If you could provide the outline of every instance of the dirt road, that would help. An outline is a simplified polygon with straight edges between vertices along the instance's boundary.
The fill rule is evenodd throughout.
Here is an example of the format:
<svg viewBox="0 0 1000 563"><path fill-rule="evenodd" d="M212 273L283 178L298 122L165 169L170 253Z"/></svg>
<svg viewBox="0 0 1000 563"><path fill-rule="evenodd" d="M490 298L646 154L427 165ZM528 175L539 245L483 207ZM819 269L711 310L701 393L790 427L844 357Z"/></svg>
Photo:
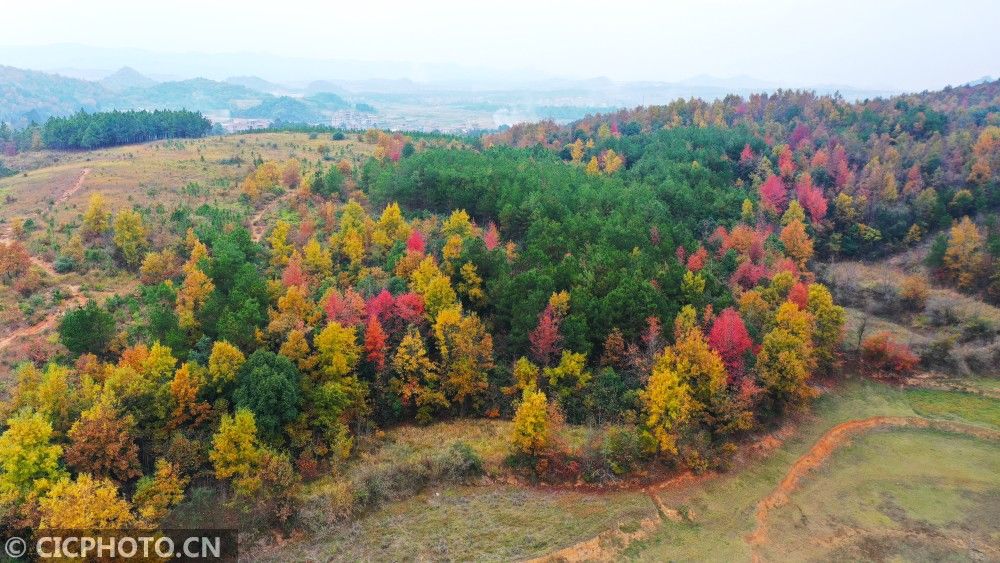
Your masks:
<svg viewBox="0 0 1000 563"><path fill-rule="evenodd" d="M80 176L73 186L66 190L56 199L55 203L58 204L65 202L73 195L79 191L83 186L84 181L87 175L91 172L91 168L84 168Z"/></svg>

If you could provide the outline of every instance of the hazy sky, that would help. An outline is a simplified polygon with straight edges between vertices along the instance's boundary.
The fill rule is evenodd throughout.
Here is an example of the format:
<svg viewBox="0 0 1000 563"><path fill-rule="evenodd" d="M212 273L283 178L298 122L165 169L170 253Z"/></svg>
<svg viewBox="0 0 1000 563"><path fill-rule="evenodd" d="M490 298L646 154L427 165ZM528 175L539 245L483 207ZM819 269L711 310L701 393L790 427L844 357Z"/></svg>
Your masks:
<svg viewBox="0 0 1000 563"><path fill-rule="evenodd" d="M38 45L68 42L107 47L131 47L170 52L261 52L298 57L452 63L503 69L531 69L573 78L603 76L621 80L679 80L702 74L724 77L746 75L791 86L833 84L912 90L941 87L1000 73L1000 1L806 0L686 0L674 1L584 0L419 1L353 0L349 2L291 0L241 1L195 0L0 0L1 45Z"/></svg>

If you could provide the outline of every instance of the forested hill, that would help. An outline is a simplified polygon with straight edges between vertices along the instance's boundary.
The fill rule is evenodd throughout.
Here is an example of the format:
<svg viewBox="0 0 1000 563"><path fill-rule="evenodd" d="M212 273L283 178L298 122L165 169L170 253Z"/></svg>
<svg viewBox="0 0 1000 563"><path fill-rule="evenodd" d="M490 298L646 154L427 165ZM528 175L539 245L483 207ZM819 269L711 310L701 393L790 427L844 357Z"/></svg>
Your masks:
<svg viewBox="0 0 1000 563"><path fill-rule="evenodd" d="M563 127L547 122L515 126L504 132L483 136L483 145L507 144L523 147L540 145L559 153L565 161L579 161L597 173L607 168L608 155L633 178L647 177L648 150L669 147L668 130L683 128L742 130L757 140L740 153L728 152L728 157L741 168L754 167L746 188L760 197L762 204L782 214L791 200L796 200L812 215L820 256L856 256L886 254L919 242L927 233L948 227L955 218L998 207L1000 168L1000 80L938 91L851 103L838 97L818 96L810 92L788 91L744 97L730 96L713 103L695 99L589 117Z"/></svg>
<svg viewBox="0 0 1000 563"><path fill-rule="evenodd" d="M70 208L60 228L39 229L42 214L11 221L0 280L27 301L50 303L29 251L56 256L53 268L98 280L126 279L134 290L66 310L58 322L60 350L21 365L1 413L9 413L0 450L45 461L31 471L0 472L0 486L18 507L17 519L56 527L81 499L121 498L119 522L131 523L133 509L156 528L194 486L237 506L242 527L292 528L310 509L298 494L300 482L340 472L346 459L369 463L364 447L382 428L466 417L510 418L505 471L553 484L612 483L666 469L720 470L732 464L742 442L754 441L816 395L815 377L838 378L847 314L817 275L829 256L873 254L916 244L939 231L933 251L935 274L963 291L1000 296L1000 221L983 216L996 202L1000 149L993 83L965 91L852 104L797 91L710 103L695 100L589 118L564 129L546 123L520 127L476 141L447 136L411 136L372 129L356 136L278 133L211 139L229 155L260 149L235 192L226 181L196 204L200 185L188 182L179 198L166 198L131 178L115 202L94 190L86 207ZM921 360L903 344L880 332L858 343L864 368L905 376ZM396 496L374 482L396 482L392 473L343 483L333 523ZM460 447L453 462L419 461L406 472L429 484L440 474L469 475L480 463ZM567 447L565 424L587 424L598 432L578 449ZM156 146L142 153L161 168L176 153ZM110 466L125 468L110 479L91 477Z"/></svg>
<svg viewBox="0 0 1000 563"><path fill-rule="evenodd" d="M198 78L189 80L156 82L127 67L99 82L75 79L53 74L10 67L0 65L0 121L18 129L26 127L33 123L40 124L50 117L71 115L80 111L95 112L118 110L162 109L200 111L227 111L250 117L301 123L327 122L323 112L335 111L350 106L342 98L331 94L315 95L300 99L280 97L239 84Z"/></svg>
<svg viewBox="0 0 1000 563"><path fill-rule="evenodd" d="M88 149L151 141L152 140L204 136L211 128L211 123L199 113L181 110L177 111L159 110L151 112L145 111L109 112L90 114L81 112L69 117L53 117L46 121L41 134L45 147L57 149Z"/></svg>

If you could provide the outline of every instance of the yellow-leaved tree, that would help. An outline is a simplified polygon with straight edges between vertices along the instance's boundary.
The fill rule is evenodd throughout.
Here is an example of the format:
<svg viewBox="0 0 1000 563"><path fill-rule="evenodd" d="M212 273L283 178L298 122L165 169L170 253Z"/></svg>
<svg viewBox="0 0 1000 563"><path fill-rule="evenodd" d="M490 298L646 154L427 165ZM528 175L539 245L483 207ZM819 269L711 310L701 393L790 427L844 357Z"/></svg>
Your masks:
<svg viewBox="0 0 1000 563"><path fill-rule="evenodd" d="M0 498L22 498L29 493L42 493L66 475L59 462L63 449L60 445L52 443L52 426L41 414L24 411L7 421L7 428L0 437Z"/></svg>
<svg viewBox="0 0 1000 563"><path fill-rule="evenodd" d="M219 430L212 438L212 448L209 454L209 459L213 465L216 479L231 479L238 494L245 495L253 494L260 486L259 469L261 461L262 451L258 443L255 417L248 409L238 409L234 416L223 415Z"/></svg>
<svg viewBox="0 0 1000 563"><path fill-rule="evenodd" d="M138 481L132 500L139 517L145 525L156 527L160 524L171 508L179 504L184 499L184 489L189 481L187 477L181 476L174 465L162 459L158 459L155 464L155 470L153 475L145 476Z"/></svg>
<svg viewBox="0 0 1000 563"><path fill-rule="evenodd" d="M345 377L353 371L361 357L361 348L357 341L356 327L345 327L336 321L332 321L314 338L314 344L318 361L317 365L322 374L325 381L338 380Z"/></svg>
<svg viewBox="0 0 1000 563"><path fill-rule="evenodd" d="M680 427L689 420L694 404L690 387L683 377L674 367L675 362L666 360L665 354L660 356L655 364L646 388L639 394L642 402L645 426L655 439L660 452L673 454L677 452L677 438Z"/></svg>
<svg viewBox="0 0 1000 563"><path fill-rule="evenodd" d="M441 359L441 366L445 388L452 403L457 404L464 410L468 399L476 397L488 388L487 371L493 368L493 344L491 335L487 333L484 326L476 315L462 315L460 306L453 306L443 310L438 314L434 327L434 331Z"/></svg>
<svg viewBox="0 0 1000 563"><path fill-rule="evenodd" d="M813 256L813 242L807 233L803 222L797 218L793 219L781 230L780 239L784 246L786 254L795 261L799 268L804 270L808 261Z"/></svg>
<svg viewBox="0 0 1000 563"><path fill-rule="evenodd" d="M213 387L217 392L222 392L224 388L235 380L237 373L245 361L245 356L238 348L223 340L219 340L214 343L208 362L209 385Z"/></svg>
<svg viewBox="0 0 1000 563"><path fill-rule="evenodd" d="M430 422L435 410L449 407L449 403L442 389L437 367L428 357L423 340L419 332L411 324L394 354L391 364L394 374L393 385L399 392L404 405L413 405L417 407L417 420L424 423Z"/></svg>
<svg viewBox="0 0 1000 563"><path fill-rule="evenodd" d="M815 325L812 337L815 358L819 369L828 372L836 365L839 350L843 334L843 328L846 321L846 313L843 307L836 305L830 292L827 287L819 283L812 283L808 289L807 310L813 317Z"/></svg>
<svg viewBox="0 0 1000 563"><path fill-rule="evenodd" d="M114 483L107 479L96 479L85 473L72 480L66 478L53 485L46 495L39 500L40 529L104 530L128 528L134 526L136 520L131 511L131 504L120 496L118 489Z"/></svg>
<svg viewBox="0 0 1000 563"><path fill-rule="evenodd" d="M100 192L96 192L90 195L87 211L84 212L82 230L85 237L95 237L104 234L110 227L110 212L108 211L104 196Z"/></svg>
<svg viewBox="0 0 1000 563"><path fill-rule="evenodd" d="M544 451L549 446L550 434L548 411L548 403L545 394L532 385L523 388L521 401L517 409L513 420L511 438L511 445L514 453L529 455L536 455Z"/></svg>
<svg viewBox="0 0 1000 563"><path fill-rule="evenodd" d="M146 235L146 230L143 224L142 217L138 212L126 209L119 212L115 218L113 241L128 267L136 267L142 258L147 244Z"/></svg>
<svg viewBox="0 0 1000 563"><path fill-rule="evenodd" d="M979 228L966 216L960 221L955 223L950 230L947 247L944 257L944 263L949 272L954 276L958 283L959 287L968 288L972 287L979 273L982 256L983 236Z"/></svg>
<svg viewBox="0 0 1000 563"><path fill-rule="evenodd" d="M810 373L815 367L814 349L811 341L814 328L813 316L790 301L786 301L779 307L775 317L774 327L764 337L756 363L759 378L779 409L785 405L798 403L813 395L807 384Z"/></svg>

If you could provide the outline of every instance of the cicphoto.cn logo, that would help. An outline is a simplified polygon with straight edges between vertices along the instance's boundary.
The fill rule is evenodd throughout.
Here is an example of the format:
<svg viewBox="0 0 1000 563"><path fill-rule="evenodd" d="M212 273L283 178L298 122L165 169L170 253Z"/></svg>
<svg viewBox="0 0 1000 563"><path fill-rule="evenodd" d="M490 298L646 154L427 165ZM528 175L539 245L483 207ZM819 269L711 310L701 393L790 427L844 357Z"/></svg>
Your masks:
<svg viewBox="0 0 1000 563"><path fill-rule="evenodd" d="M159 532L139 531L99 531L46 530L23 536L13 536L3 539L3 556L15 560L42 560L51 559L88 561L92 560L169 559L177 561L236 561L238 557L238 537L235 530L168 530Z"/></svg>

